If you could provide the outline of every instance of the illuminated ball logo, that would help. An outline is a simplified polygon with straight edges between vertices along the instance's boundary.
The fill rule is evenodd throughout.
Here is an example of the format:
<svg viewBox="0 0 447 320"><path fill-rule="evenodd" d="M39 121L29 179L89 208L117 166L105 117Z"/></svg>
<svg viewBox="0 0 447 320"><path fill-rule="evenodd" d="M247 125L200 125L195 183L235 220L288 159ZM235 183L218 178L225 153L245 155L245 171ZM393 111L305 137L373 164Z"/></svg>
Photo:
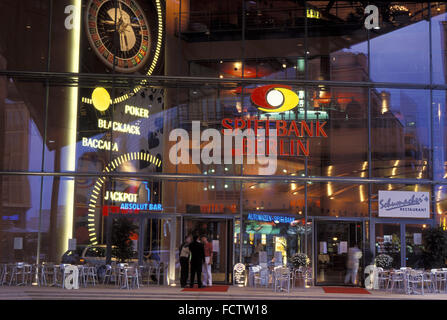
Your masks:
<svg viewBox="0 0 447 320"><path fill-rule="evenodd" d="M289 86L283 85L266 85L254 89L251 95L251 99L253 103L257 106L259 110L266 112L273 113L277 113L287 111L292 109L296 107L299 102L299 98L297 94L290 89L293 89Z"/></svg>
<svg viewBox="0 0 447 320"><path fill-rule="evenodd" d="M102 112L106 111L109 107L111 103L111 99L109 94L107 90L106 89L101 87L96 87L98 88L95 88L92 94L92 99L93 105L97 110Z"/></svg>

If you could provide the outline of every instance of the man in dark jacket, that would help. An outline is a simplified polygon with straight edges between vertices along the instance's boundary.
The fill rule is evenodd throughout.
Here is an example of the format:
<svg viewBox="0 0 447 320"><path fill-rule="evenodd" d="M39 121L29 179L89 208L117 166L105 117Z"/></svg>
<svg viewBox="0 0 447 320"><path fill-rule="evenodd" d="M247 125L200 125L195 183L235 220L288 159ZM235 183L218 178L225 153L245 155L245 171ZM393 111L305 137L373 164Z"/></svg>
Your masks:
<svg viewBox="0 0 447 320"><path fill-rule="evenodd" d="M191 268L190 285L191 289L194 285L195 275L197 275L198 288L203 288L201 277L202 270L202 266L205 261L204 245L198 241L198 236L194 234L193 240L189 247L191 255Z"/></svg>

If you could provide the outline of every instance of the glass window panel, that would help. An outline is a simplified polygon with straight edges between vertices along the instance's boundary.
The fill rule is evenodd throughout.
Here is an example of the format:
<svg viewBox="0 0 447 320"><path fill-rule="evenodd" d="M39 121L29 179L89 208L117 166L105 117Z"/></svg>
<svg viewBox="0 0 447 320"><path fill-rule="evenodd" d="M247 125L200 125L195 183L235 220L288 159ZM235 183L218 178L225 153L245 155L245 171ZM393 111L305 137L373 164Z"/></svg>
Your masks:
<svg viewBox="0 0 447 320"><path fill-rule="evenodd" d="M447 226L446 216L447 214L447 185L438 185L434 186L434 196L435 206L434 211L436 214L436 222L445 229Z"/></svg>
<svg viewBox="0 0 447 320"><path fill-rule="evenodd" d="M10 78L2 77L0 80L0 108L1 112L0 119L0 148L2 155L0 162L0 170L11 171L40 171L42 168L42 153L45 117L45 89L41 84L22 81L15 78Z"/></svg>
<svg viewBox="0 0 447 320"><path fill-rule="evenodd" d="M48 60L49 5L49 1L32 1L28 0L19 2L15 1L1 1L0 6L0 69L31 71L46 71ZM62 18L63 10L58 12Z"/></svg>
<svg viewBox="0 0 447 320"><path fill-rule="evenodd" d="M170 213L203 214L230 215L239 215L240 211L240 193L241 183L236 181L226 180L207 180L209 181L197 182L192 181L188 182L163 182L163 196L162 200L165 208L165 212Z"/></svg>
<svg viewBox="0 0 447 320"><path fill-rule="evenodd" d="M371 73L370 77L372 81L381 82L414 83L426 83L430 82L429 33L428 8L427 4L414 2L384 2L376 5L379 7L380 20L379 29L372 29L370 33L370 55Z"/></svg>
<svg viewBox="0 0 447 320"><path fill-rule="evenodd" d="M339 87L341 88L330 88L321 86L317 89L308 91L310 102L308 117L315 115L317 119L321 117L321 124L327 136L323 139L316 137L308 139L311 141L311 151L309 157L309 166L308 171L310 176L348 176L367 177L367 162L368 141L367 118L368 99L367 90L359 88Z"/></svg>
<svg viewBox="0 0 447 320"><path fill-rule="evenodd" d="M306 251L305 243L306 243L305 237L311 231L310 227L305 225L304 198L304 192L302 184L293 183L289 184L268 182L266 183L245 183L242 197L243 201L244 218L243 223L244 232L243 239L243 258L246 263L257 264L262 263L277 264L287 264L294 253ZM260 261L261 251L265 251L267 255L267 261ZM278 261L275 257L275 252L281 252L282 261Z"/></svg>
<svg viewBox="0 0 447 320"><path fill-rule="evenodd" d="M430 95L428 91L422 90L394 89L384 89L379 92L375 90L371 90L371 100L372 110L371 129L373 172L373 176L377 176L393 178L410 178L425 179L430 177L429 151L430 147L430 115L425 111L429 109Z"/></svg>
<svg viewBox="0 0 447 320"><path fill-rule="evenodd" d="M368 185L330 182L326 183L308 183L308 214L312 216L322 216L342 218L345 217L366 217L369 215L368 210Z"/></svg>
<svg viewBox="0 0 447 320"><path fill-rule="evenodd" d="M42 229L41 248L41 262L47 262L60 263L63 255L68 250L68 239L76 238L76 232L74 232L76 224L77 211L74 206L75 200L75 179L72 177L52 177L48 176L43 178L42 207Z"/></svg>
<svg viewBox="0 0 447 320"><path fill-rule="evenodd" d="M242 57L242 48L241 44L242 34L242 2L212 0L206 2L195 0L191 1L183 1L179 4L172 2L166 3L167 17L167 33L166 42L167 62L165 66L165 75L177 75L214 76L222 75L224 77L241 74L241 67L236 70L230 68L218 71L224 66L218 65L224 61L231 60L240 64Z"/></svg>
<svg viewBox="0 0 447 320"><path fill-rule="evenodd" d="M431 2L431 17L432 55L432 60L433 82L443 84L446 82L446 77L447 75L445 69L446 63L445 46L447 26L446 22L447 18L447 10L446 3L442 2Z"/></svg>
<svg viewBox="0 0 447 320"><path fill-rule="evenodd" d="M391 268L397 269L401 267L401 252L400 229L400 224L382 223L375 223L375 253L376 257L380 254L386 254L392 257L393 261L392 260Z"/></svg>
<svg viewBox="0 0 447 320"><path fill-rule="evenodd" d="M434 179L447 179L447 120L446 97L445 91L433 91L433 103L432 107L433 117L433 163Z"/></svg>
<svg viewBox="0 0 447 320"><path fill-rule="evenodd" d="M413 268L424 268L423 259L423 243L422 234L424 229L427 228L427 225L408 224L405 226L406 230L406 266Z"/></svg>
<svg viewBox="0 0 447 320"><path fill-rule="evenodd" d="M335 1L307 1L307 13L308 45L306 51L308 62L308 69L309 79L316 80L359 81L368 81L368 58L367 31L363 24L364 16L364 6L359 2Z"/></svg>
<svg viewBox="0 0 447 320"><path fill-rule="evenodd" d="M244 27L245 32L244 37L246 40L244 43L244 78L281 79L304 79L306 63L305 59L305 15L306 9L304 3L292 2L259 1L255 2L245 2Z"/></svg>
<svg viewBox="0 0 447 320"><path fill-rule="evenodd" d="M48 224L46 210L42 201L42 210L40 210L41 177L21 175L9 175L7 176L0 176L1 199L0 200L0 247L0 262L5 263L24 262L35 263L37 256L37 246L39 226L39 217L41 221L40 229L43 235L48 229ZM41 259L45 256L42 254ZM13 245L17 242L17 246Z"/></svg>

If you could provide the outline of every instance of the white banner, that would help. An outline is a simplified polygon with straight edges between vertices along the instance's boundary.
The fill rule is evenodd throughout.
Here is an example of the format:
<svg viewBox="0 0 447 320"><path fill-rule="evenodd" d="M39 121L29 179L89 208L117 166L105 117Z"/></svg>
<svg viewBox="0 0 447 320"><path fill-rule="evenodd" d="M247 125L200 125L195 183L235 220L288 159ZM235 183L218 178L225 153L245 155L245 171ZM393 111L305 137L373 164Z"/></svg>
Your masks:
<svg viewBox="0 0 447 320"><path fill-rule="evenodd" d="M379 212L379 217L411 218L430 218L430 196L429 192L392 191L378 191L379 198L378 202Z"/></svg>

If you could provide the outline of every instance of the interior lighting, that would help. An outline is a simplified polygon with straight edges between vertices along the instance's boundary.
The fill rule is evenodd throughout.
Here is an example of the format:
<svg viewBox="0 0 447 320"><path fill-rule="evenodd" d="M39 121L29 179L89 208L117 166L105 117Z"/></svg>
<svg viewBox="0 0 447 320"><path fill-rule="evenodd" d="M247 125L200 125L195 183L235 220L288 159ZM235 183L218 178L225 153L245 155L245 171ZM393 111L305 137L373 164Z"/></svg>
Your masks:
<svg viewBox="0 0 447 320"><path fill-rule="evenodd" d="M364 189L364 185L362 184L359 186L360 202L364 202L365 200ZM366 170L368 163L367 161L364 161L362 168L361 177L365 177L366 175Z"/></svg>
<svg viewBox="0 0 447 320"><path fill-rule="evenodd" d="M333 193L332 186L331 182L328 182L327 185L327 195L329 198L330 196L332 200L334 198L332 197L331 197ZM331 176L332 175L332 171L333 167L331 164L329 167L328 165L328 176Z"/></svg>

